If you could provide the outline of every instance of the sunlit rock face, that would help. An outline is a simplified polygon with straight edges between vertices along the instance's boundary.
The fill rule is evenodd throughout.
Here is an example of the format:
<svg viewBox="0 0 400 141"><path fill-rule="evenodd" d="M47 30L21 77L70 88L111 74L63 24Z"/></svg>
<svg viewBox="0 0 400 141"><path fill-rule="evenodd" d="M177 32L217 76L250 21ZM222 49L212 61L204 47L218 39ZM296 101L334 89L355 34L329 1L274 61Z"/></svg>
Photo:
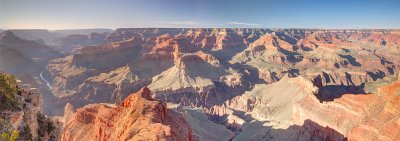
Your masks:
<svg viewBox="0 0 400 141"><path fill-rule="evenodd" d="M387 140L391 141L395 140L399 140L399 104L400 79L389 84L379 87L375 93L365 94L344 94L330 101L323 101L318 95L325 94L318 91L318 87L314 86L312 81L306 79L299 76L294 78L288 78L287 76L277 82L267 85L257 85L251 90L224 103L205 110L212 118L237 133L233 140L261 140L265 139L272 140Z"/></svg>
<svg viewBox="0 0 400 141"><path fill-rule="evenodd" d="M7 134L11 134L12 131L19 131L19 136L17 140L59 140L59 133L61 129L62 123L55 117L50 117L46 116L42 113L43 109L43 102L42 95L38 89L33 87L27 82L17 79L11 74L0 72L0 103L1 107L0 113L1 117L0 132L2 136L1 140L5 140L4 138Z"/></svg>
<svg viewBox="0 0 400 141"><path fill-rule="evenodd" d="M65 111L64 118L64 128L61 136L61 140L179 140L183 141L188 140L193 140L192 130L181 114L167 109L166 105L163 103L150 97L150 91L146 86L139 91L128 96L119 106L102 104L93 104L74 110L72 106L68 104Z"/></svg>
<svg viewBox="0 0 400 141"><path fill-rule="evenodd" d="M375 106L369 109L370 113L365 116L362 120L362 122L353 128L348 132L349 139L360 140L400 140L400 80L400 76L397 82L378 88L377 93L375 94L379 95L379 100L383 101L384 103L381 107Z"/></svg>
<svg viewBox="0 0 400 141"><path fill-rule="evenodd" d="M326 102L320 103L316 97L307 97L296 105L294 120L297 121L303 121L306 119L312 120L324 126L328 126L347 136L349 140L399 140L400 122L399 114L400 110L399 106L400 98L399 94L400 88L400 80L399 80L391 84L378 88L376 93L372 94L364 94L360 95L350 94L344 94L342 97L338 98L331 102Z"/></svg>

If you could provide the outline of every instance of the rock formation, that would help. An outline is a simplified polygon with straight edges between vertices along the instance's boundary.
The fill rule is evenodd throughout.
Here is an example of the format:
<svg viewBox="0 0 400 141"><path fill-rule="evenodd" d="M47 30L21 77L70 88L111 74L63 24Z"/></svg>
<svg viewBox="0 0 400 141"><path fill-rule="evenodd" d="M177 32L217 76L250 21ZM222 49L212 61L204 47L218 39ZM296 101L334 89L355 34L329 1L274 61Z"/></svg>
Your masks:
<svg viewBox="0 0 400 141"><path fill-rule="evenodd" d="M0 34L0 71L3 71L19 75L20 76L23 74L30 74L34 76L40 73L40 70L44 71L44 66L48 64L48 61L54 58L62 56L61 54L55 51L50 47L42 43L36 41L26 40L21 38L17 36L12 32L7 30Z"/></svg>
<svg viewBox="0 0 400 141"><path fill-rule="evenodd" d="M177 106L176 110L184 113L189 124L197 128L193 130L196 135L190 139L207 140L341 140L349 139L362 140L398 140L398 135L393 132L398 126L398 99L395 93L398 82L394 83L400 66L400 30L334 30L312 29L289 29L201 28L170 28L121 28L110 32L86 34L71 34L58 40L59 45L71 47L60 51L66 53L61 57L52 55L52 50L41 41L28 41L13 35L11 31L4 31L0 39L0 65L1 69L14 67L36 73L44 68L35 68L36 64L46 65L45 76L51 83L51 92L56 98L52 108L56 114L61 112L67 102L77 107L86 106L75 111L70 105L65 108L65 132L62 138L73 140L82 137L90 139L116 140L130 138L139 128L127 126L128 122L139 124L125 117L133 116L143 119L156 117L157 121L143 120L151 125L163 125L154 129L164 135L154 135L167 139L181 139L176 133L188 128L182 121L182 117L173 118L176 112L166 109L160 101ZM128 113L137 109L148 111L141 103L158 103L149 107L159 107L151 114ZM129 94L138 90L147 85L152 93L143 97L135 97ZM182 128L173 127L171 122L182 124ZM114 106L97 103L112 103L123 106ZM22 56L14 60L9 58L13 56ZM127 125L120 129L116 125ZM217 134L228 134L222 138ZM91 134L83 134L87 130Z"/></svg>
<svg viewBox="0 0 400 141"><path fill-rule="evenodd" d="M344 94L340 97L335 98L333 101L321 101L318 95L325 94L319 92L317 87L309 80L301 76L293 78L289 78L286 76L279 81L275 83L267 85L263 84L256 85L252 90L225 102L223 105L218 105L204 111L216 120L231 129L238 133L232 140L262 140L267 137L271 140L310 140L313 138L320 138L314 140L385 140L392 141L399 140L399 125L400 118L398 105L399 101L400 79L385 86L378 88L376 93L368 94Z"/></svg>
<svg viewBox="0 0 400 141"><path fill-rule="evenodd" d="M308 119L312 120L324 126L328 126L347 136L349 140L389 140L394 141L400 139L400 112L399 103L400 99L399 95L400 87L400 78L399 80L391 84L378 88L376 93L372 94L357 95L351 94L346 94L339 98L338 98L331 102L320 103L317 99L318 98L310 96L297 103L295 110L295 115L294 120L301 121Z"/></svg>
<svg viewBox="0 0 400 141"><path fill-rule="evenodd" d="M59 140L60 122L57 118L51 118L46 116L41 112L42 110L43 101L40 93L37 88L32 88L27 85L29 84L22 85L20 80L16 80L13 75L0 72L0 115L0 134L11 134L12 131L18 131L19 133L17 140Z"/></svg>
<svg viewBox="0 0 400 141"><path fill-rule="evenodd" d="M193 140L192 129L184 119L181 114L168 109L165 104L157 100L151 98L150 91L146 86L139 91L130 95L118 106L102 104L93 104L74 110L71 106L67 104L64 116L64 128L61 136L61 140L179 140L184 141L189 140Z"/></svg>

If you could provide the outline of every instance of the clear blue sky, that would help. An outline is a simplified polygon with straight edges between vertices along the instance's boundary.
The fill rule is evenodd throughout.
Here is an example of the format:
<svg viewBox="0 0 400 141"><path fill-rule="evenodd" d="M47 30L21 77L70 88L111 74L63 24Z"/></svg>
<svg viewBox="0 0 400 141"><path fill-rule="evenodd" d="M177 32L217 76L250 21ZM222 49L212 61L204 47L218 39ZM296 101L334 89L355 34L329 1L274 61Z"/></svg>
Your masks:
<svg viewBox="0 0 400 141"><path fill-rule="evenodd" d="M256 27L279 28L400 28L400 0L62 0L0 0L0 28L29 28L52 29L104 28L135 27Z"/></svg>

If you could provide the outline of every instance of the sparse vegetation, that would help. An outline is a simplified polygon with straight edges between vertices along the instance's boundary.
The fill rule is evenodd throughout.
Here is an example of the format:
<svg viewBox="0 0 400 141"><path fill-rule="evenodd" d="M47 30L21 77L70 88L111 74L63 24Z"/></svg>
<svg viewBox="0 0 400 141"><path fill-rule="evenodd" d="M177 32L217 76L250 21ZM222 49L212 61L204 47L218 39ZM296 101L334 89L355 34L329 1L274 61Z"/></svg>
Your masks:
<svg viewBox="0 0 400 141"><path fill-rule="evenodd" d="M0 73L0 100L1 104L0 105L3 110L8 109L17 108L18 106L18 101L16 97L16 95L18 92L18 91L15 78L14 76L10 74Z"/></svg>
<svg viewBox="0 0 400 141"><path fill-rule="evenodd" d="M19 134L19 131L18 130L14 130L10 133L4 132L1 134L1 137L2 141L14 141L18 138Z"/></svg>
<svg viewBox="0 0 400 141"><path fill-rule="evenodd" d="M39 138L41 137L45 137L47 135L51 135L51 134L55 128L55 126L54 126L52 121L44 116L43 114L39 113L37 113L37 120L39 125L39 129L38 132ZM55 138L51 136L49 136L52 138Z"/></svg>
<svg viewBox="0 0 400 141"><path fill-rule="evenodd" d="M31 130L29 126L30 125L25 125L21 133L22 136L20 136L26 140L32 140L32 135Z"/></svg>
<svg viewBox="0 0 400 141"><path fill-rule="evenodd" d="M0 117L0 129L3 129L1 130L0 131L1 131L7 128L9 123L6 117L2 115Z"/></svg>

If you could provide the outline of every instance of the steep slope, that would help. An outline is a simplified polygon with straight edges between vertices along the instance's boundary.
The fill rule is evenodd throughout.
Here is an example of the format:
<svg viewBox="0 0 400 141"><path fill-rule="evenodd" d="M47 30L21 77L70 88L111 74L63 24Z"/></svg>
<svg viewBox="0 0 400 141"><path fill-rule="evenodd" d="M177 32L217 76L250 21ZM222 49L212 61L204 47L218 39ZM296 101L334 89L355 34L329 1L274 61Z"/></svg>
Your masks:
<svg viewBox="0 0 400 141"><path fill-rule="evenodd" d="M65 35L61 33L52 32L48 30L44 29L11 29L13 30L8 30L10 31L14 33L15 33L15 35L23 39L28 40L40 40L47 44L52 45L54 45L56 39L61 37Z"/></svg>
<svg viewBox="0 0 400 141"><path fill-rule="evenodd" d="M175 61L174 66L158 75L153 77L152 81L149 87L154 93L154 97L158 99L162 99L167 102L178 103L185 105L210 107L218 103L220 103L235 96L241 92L243 88L243 84L241 82L243 75L236 70L224 66L212 55L200 51L192 54L186 53L182 53L180 57ZM222 93L230 91L232 93L226 94Z"/></svg>
<svg viewBox="0 0 400 141"><path fill-rule="evenodd" d="M206 114L204 113L199 109L191 109L187 108L189 109L184 109L183 113L184 111L185 118L192 127L194 135L197 141L207 141L211 140L216 141L226 141L231 139L234 137L234 133L228 129L224 126L219 124L217 124L209 120Z"/></svg>
<svg viewBox="0 0 400 141"><path fill-rule="evenodd" d="M58 48L58 49L67 53L77 53L80 51L78 50L82 48L85 46L92 46L104 44L106 43L105 39L107 35L107 33L99 33L95 32L86 35L84 34L71 34L65 37L60 37L62 38L57 39L56 45Z"/></svg>
<svg viewBox="0 0 400 141"><path fill-rule="evenodd" d="M226 126L237 134L233 138L233 140L315 140L333 140L337 141L345 139L344 135L329 126L322 125L313 120L301 119L301 123L294 122L293 117L297 115L297 103L301 102L308 97L314 97L318 90L318 88L313 85L312 81L300 76L293 78L286 76L280 80L272 84L258 84L250 91L246 91L244 94L227 101L223 104L205 110L210 116L215 121Z"/></svg>
<svg viewBox="0 0 400 141"><path fill-rule="evenodd" d="M148 88L144 87L139 91L132 94L123 101L120 106L110 106L103 104L91 104L79 109L74 110L71 105L67 105L64 116L64 129L60 140L182 140L193 140L192 133L192 129L180 114L168 109L165 104L150 97L150 92Z"/></svg>
<svg viewBox="0 0 400 141"><path fill-rule="evenodd" d="M267 137L270 140L308 140L316 138L312 140L341 140L345 139L354 140L399 140L400 119L399 97L398 92L400 88L400 79L396 82L378 88L376 93L370 94L346 94L331 101L325 102L321 102L318 95L321 95L325 93L318 93L318 88L313 86L313 82L302 77L289 78L286 76L275 83L267 85L263 84L256 85L253 89L224 103L205 110L213 120L226 126L238 134L232 139L237 140L262 140ZM318 134L313 133L318 132Z"/></svg>
<svg viewBox="0 0 400 141"><path fill-rule="evenodd" d="M204 91L211 88L209 87L214 87L213 81L218 80L223 75L227 74L224 69L219 66L219 62L210 55L205 54L201 52L195 54L185 54L176 61L174 66L159 75L154 77L152 83L149 87L152 91L156 92L161 91L175 91L179 89L190 89L187 91L197 91L195 90ZM176 81L170 81L174 79Z"/></svg>
<svg viewBox="0 0 400 141"><path fill-rule="evenodd" d="M314 95L318 90L318 88L314 86L312 82L300 76L299 77L291 78L286 76L277 82L269 85L265 84L257 84L251 91L247 91L243 94L225 102L223 105L227 105L225 110L222 105L214 107L210 109L210 113L218 115L231 114L235 111L239 111L250 112L253 118L262 121L272 121L277 120L283 124L288 123L293 113L294 104L299 101L310 95Z"/></svg>
<svg viewBox="0 0 400 141"><path fill-rule="evenodd" d="M42 98L40 93L37 89L33 89L18 82L13 75L0 72L0 134L10 134L14 131L18 131L19 133L17 140L59 140L59 121L53 118L47 117L41 112L43 103Z"/></svg>
<svg viewBox="0 0 400 141"><path fill-rule="evenodd" d="M80 85L86 79L90 77L98 75L103 72L107 72L120 67L124 66L131 61L139 57L141 46L141 38L133 38L130 40L107 45L93 46L88 46L82 49L81 54L77 54L53 60L48 66L48 68L53 77L53 86L58 89L54 90L55 95L60 96L65 95L64 89L71 90Z"/></svg>
<svg viewBox="0 0 400 141"><path fill-rule="evenodd" d="M308 97L299 102L296 106L295 112L296 114L293 119L297 121L301 121L308 119L315 121L321 125L328 126L347 136L349 140L400 140L400 118L399 97L398 93L400 89L400 78L398 81L388 85L380 87L375 94L358 95L350 94L346 94L341 97L334 100L335 101L321 103L314 97Z"/></svg>
<svg viewBox="0 0 400 141"><path fill-rule="evenodd" d="M15 36L13 32L9 31L4 31L0 36L0 71L4 71L9 73L13 73L19 76L24 75L29 75L34 76L38 75L41 71L45 71L44 68L45 64L47 64L49 60L61 56L61 54L55 51L51 48L42 43L34 42L36 41L25 40Z"/></svg>

